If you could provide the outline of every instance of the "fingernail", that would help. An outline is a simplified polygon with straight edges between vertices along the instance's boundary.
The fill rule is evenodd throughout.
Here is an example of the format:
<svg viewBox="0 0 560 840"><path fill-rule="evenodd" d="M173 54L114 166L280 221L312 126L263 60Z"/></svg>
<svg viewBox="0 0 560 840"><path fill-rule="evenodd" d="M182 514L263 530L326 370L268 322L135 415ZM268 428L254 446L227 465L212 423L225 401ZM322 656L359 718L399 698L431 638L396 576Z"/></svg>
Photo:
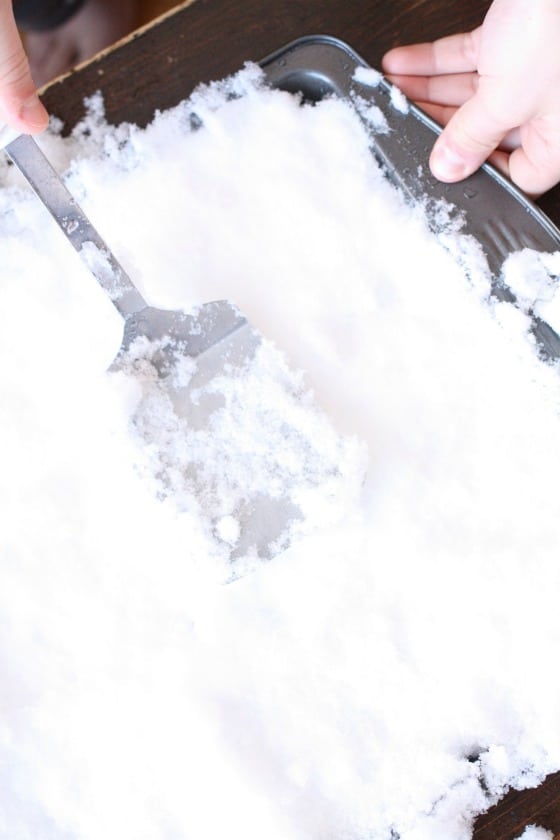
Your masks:
<svg viewBox="0 0 560 840"><path fill-rule="evenodd" d="M31 128L46 128L48 121L48 116L46 110L36 93L23 102L20 111L20 118Z"/></svg>
<svg viewBox="0 0 560 840"><path fill-rule="evenodd" d="M444 181L456 181L465 178L470 172L464 159L446 145L435 145L430 160L430 168L435 177Z"/></svg>

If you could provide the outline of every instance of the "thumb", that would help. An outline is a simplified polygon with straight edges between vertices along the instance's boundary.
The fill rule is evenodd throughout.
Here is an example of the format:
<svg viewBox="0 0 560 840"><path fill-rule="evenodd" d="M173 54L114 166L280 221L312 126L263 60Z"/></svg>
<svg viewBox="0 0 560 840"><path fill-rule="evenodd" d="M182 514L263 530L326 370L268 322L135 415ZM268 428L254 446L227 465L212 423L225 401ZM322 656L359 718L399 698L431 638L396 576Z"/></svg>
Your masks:
<svg viewBox="0 0 560 840"><path fill-rule="evenodd" d="M458 109L450 120L435 144L430 157L430 168L435 177L445 182L453 182L461 180L476 171L499 145L505 135L511 127L498 120L486 106L485 99L479 90L476 94Z"/></svg>
<svg viewBox="0 0 560 840"><path fill-rule="evenodd" d="M48 123L48 115L37 94L31 75L28 63L14 18L10 0L0 0L0 119L22 132L34 134L44 130Z"/></svg>

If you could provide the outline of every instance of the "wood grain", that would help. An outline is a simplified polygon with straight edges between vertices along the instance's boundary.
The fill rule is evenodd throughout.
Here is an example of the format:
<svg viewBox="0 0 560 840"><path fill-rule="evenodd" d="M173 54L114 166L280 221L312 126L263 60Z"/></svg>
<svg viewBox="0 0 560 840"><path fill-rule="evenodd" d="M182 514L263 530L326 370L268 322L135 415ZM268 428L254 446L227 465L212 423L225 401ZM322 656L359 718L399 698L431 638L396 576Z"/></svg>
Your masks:
<svg viewBox="0 0 560 840"><path fill-rule="evenodd" d="M140 24L144 25L158 17L166 13L180 5L179 0L139 0L139 16Z"/></svg>
<svg viewBox="0 0 560 840"><path fill-rule="evenodd" d="M390 47L471 29L481 22L489 5L487 0L353 0L210 0L191 0L152 26L141 30L119 46L47 88L43 97L49 111L62 119L68 130L84 115L83 98L98 90L103 91L108 119L112 122L130 121L145 125L152 119L154 112L177 104L200 82L219 78L241 67L246 60L259 60L295 38L311 34L330 34L345 40L374 67L379 67L382 55ZM474 832L474 840L515 840L529 823L536 823L556 833L560 831L560 772L551 776L538 788L509 794L486 814L477 819ZM560 225L560 188L556 187L538 202L556 223Z"/></svg>

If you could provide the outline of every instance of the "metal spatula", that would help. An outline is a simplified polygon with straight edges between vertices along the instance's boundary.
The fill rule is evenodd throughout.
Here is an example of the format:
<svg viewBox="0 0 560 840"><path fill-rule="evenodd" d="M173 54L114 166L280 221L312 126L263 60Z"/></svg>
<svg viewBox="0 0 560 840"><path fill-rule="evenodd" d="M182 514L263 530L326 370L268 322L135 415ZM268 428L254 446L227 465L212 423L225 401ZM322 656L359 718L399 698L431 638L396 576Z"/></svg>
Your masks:
<svg viewBox="0 0 560 840"><path fill-rule="evenodd" d="M112 368L130 368L131 349L138 341L148 343L152 348L149 360L178 414L188 418L189 427L202 428L220 403L220 394L205 386L215 378L239 369L253 357L261 342L261 338L235 306L225 299L202 304L192 313L162 310L149 306L79 206L31 136L21 135L5 146L5 150L25 177L124 319L124 335L121 347ZM241 535L232 553L242 557L248 550L264 558L272 554L271 545L286 544L281 538L290 522L298 518L298 509L284 499L265 498L261 495L245 504L240 516ZM182 371L186 359L197 362L190 367L186 385Z"/></svg>
<svg viewBox="0 0 560 840"><path fill-rule="evenodd" d="M199 357L218 345L223 344L220 353L224 361L242 357L254 351L259 336L239 311L229 301L221 300L201 305L193 314L159 309L149 306L97 231L77 203L32 137L28 135L21 135L6 146L6 152L17 166L124 319L124 336L120 351L115 361L116 366L137 337L144 336L150 340L162 342L156 361L160 375L167 376L177 362L178 354Z"/></svg>

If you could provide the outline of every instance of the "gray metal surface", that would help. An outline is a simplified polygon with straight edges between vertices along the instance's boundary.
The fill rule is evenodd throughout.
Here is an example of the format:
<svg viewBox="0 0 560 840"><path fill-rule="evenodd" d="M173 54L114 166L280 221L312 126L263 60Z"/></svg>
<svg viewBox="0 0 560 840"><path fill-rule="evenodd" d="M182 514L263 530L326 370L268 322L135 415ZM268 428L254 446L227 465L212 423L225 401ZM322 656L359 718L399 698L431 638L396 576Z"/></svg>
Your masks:
<svg viewBox="0 0 560 840"><path fill-rule="evenodd" d="M502 265L507 255L526 247L541 251L554 251L560 249L560 232L546 215L518 189L490 165L486 165L467 179L457 184L443 184L431 175L428 163L430 151L441 128L420 109L410 102L406 114L395 108L391 100L391 86L384 78L374 87L356 81L354 75L357 68L369 68L368 64L344 42L328 36L308 36L287 45L262 61L261 65L268 81L274 87L303 95L306 100L318 101L330 95L341 97L351 103L357 97L379 107L390 129L385 133L371 133L372 152L383 167L388 177L413 200L438 202L443 199L456 207L464 219L463 231L477 239L486 254L493 277L493 292L498 299L515 302L514 294L500 280ZM544 355L552 359L560 358L560 337L544 322L533 316L533 332Z"/></svg>
<svg viewBox="0 0 560 840"><path fill-rule="evenodd" d="M124 356L134 341L141 336L162 343L156 363L160 377L168 377L180 353L197 359L217 347L222 347L221 358L231 360L233 356L255 351L257 341L255 333L239 310L228 301L215 301L200 305L195 312L187 314L181 311L162 310L149 306L105 242L89 220L31 136L21 135L6 147L6 151L17 166L114 305L125 320L123 341L116 362ZM215 373L218 365L214 351L210 367ZM234 353L231 349L235 341L237 348ZM235 334L239 332L243 334L242 340ZM223 349L226 345L230 348L227 353Z"/></svg>

